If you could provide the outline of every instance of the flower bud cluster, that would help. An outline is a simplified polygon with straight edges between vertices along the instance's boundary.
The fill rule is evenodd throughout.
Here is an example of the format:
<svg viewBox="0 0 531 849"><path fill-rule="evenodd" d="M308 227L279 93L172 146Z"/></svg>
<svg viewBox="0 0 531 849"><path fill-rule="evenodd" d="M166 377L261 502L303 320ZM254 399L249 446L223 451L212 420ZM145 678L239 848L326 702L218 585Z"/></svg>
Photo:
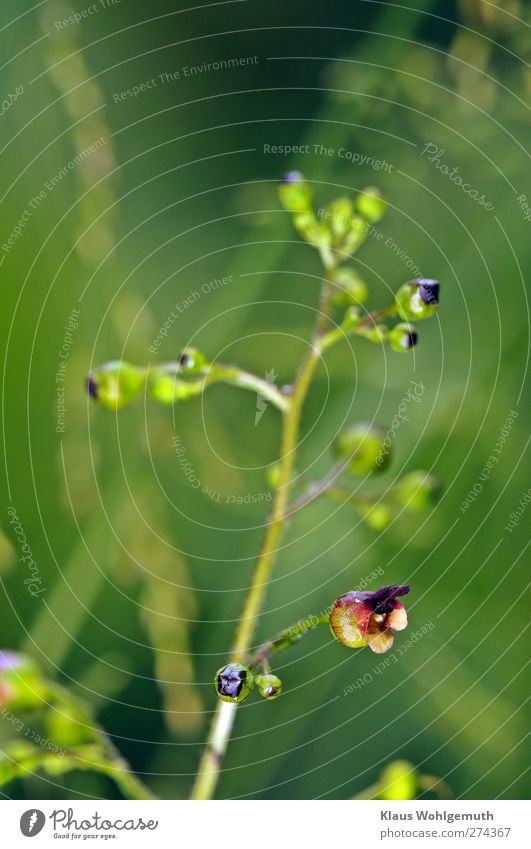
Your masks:
<svg viewBox="0 0 531 849"><path fill-rule="evenodd" d="M441 481L434 475L423 470L415 470L404 475L393 485L387 488L385 495L378 499L366 497L333 487L323 493L332 499L352 503L364 521L372 530L381 531L388 527L400 509L415 513L434 505L440 498L442 491ZM335 456L345 463L345 467L349 474L356 476L365 476L371 473L385 471L389 466L393 457L392 443L389 436L392 431L376 423L357 422L351 425L339 434L333 445Z"/></svg>
<svg viewBox="0 0 531 849"><path fill-rule="evenodd" d="M271 701L279 697L282 692L282 683L279 677L269 672L255 675L250 666L232 662L222 667L217 671L214 681L215 690L219 698L223 701L239 704L247 699L256 684L259 695L265 699Z"/></svg>
<svg viewBox="0 0 531 849"><path fill-rule="evenodd" d="M313 192L311 187L299 171L290 171L284 177L279 186L279 198L285 209L292 213L294 226L303 239L317 248L320 252L325 264L329 268L335 268L356 252L367 237L369 226L382 218L387 208L386 202L377 188L369 187L360 192L355 202L345 197L339 197L331 202L321 215L317 216L312 206ZM366 296L366 284L358 277L354 285L349 281L346 285L338 280L338 306L355 302L362 302Z"/></svg>

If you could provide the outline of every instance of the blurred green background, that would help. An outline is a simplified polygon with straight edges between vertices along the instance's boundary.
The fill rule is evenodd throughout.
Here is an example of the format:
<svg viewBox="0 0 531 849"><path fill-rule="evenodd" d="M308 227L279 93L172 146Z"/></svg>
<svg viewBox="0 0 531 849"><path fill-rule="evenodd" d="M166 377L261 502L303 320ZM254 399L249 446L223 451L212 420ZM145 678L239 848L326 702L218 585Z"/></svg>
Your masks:
<svg viewBox="0 0 531 849"><path fill-rule="evenodd" d="M0 10L4 55L0 76L2 97L22 91L3 113L0 170L3 247L26 212L21 234L0 254L3 428L0 645L25 650L93 709L138 774L163 798L186 798L215 701L211 679L225 659L269 504L246 496L270 492L264 470L278 455L279 415L270 406L255 427L256 397L233 388L214 387L200 400L163 410L147 400L116 415L90 404L82 385L90 366L121 357L138 364L171 360L187 343L263 375L273 370L279 385L291 379L312 327L321 269L314 251L297 238L276 197L276 181L288 168L299 167L314 185L318 205L373 183L385 193L391 209L378 227L398 248L369 238L355 262L372 287L371 306L382 306L411 272L406 259L444 284L438 317L420 326L420 343L411 356L393 355L361 340L334 349L319 372L304 411L299 470L314 477L327 471L329 442L347 419L391 421L412 379L424 382L425 392L397 433L395 462L383 479L386 486L405 469L430 468L447 483L441 504L421 517L401 516L381 535L364 526L348 506L312 505L292 522L278 560L257 639L264 639L308 613L319 611L379 566L385 571L380 583L411 582L410 632L430 622L436 626L371 683L344 696L344 688L375 668L379 659L367 652L349 653L318 631L278 660L286 694L272 705L251 699L241 708L218 794L222 798L347 798L373 783L387 762L399 756L446 780L457 798L525 798L525 593L528 514L510 532L505 528L529 485L524 459L528 427L524 386L528 351L528 307L524 276L531 257L530 223L517 197L531 194L527 161L530 3L426 0L401 6L383 2L219 3L198 9L165 0L99 3L78 22L60 23L89 7L85 0L9 1ZM3 790L15 798L114 796L116 788L95 775L73 773L54 780L33 777ZM42 577L44 593L32 599L6 509L15 507ZM467 510L460 509L493 451L511 410L517 413L493 472ZM450 180L436 162L455 169L495 207L488 210ZM264 152L264 145L309 145L309 153L291 157ZM179 314L161 345L149 350L173 309ZM58 387L65 391L64 432L58 432ZM176 434L186 447L189 476L175 454ZM238 68L208 69L208 63L245 57ZM429 143L444 151L434 163L422 152ZM154 79L137 97L121 93ZM67 330L74 309L78 327Z"/></svg>

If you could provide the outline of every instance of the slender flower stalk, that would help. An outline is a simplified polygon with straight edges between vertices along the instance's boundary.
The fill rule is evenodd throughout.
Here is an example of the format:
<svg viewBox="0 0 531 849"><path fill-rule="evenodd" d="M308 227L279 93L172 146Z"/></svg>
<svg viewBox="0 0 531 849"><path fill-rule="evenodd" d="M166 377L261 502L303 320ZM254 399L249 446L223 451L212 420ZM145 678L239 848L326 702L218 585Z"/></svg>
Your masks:
<svg viewBox="0 0 531 849"><path fill-rule="evenodd" d="M373 342L385 342L388 333L387 328L379 323L383 318L391 318L397 314L397 306L393 304L385 308L369 312L364 315L360 314L357 308L353 308L346 313L343 323L326 334L320 341L320 347L322 354L336 344L351 336L359 336Z"/></svg>
<svg viewBox="0 0 531 849"><path fill-rule="evenodd" d="M247 389L261 396L266 400L270 402L282 412L286 412L289 406L289 399L280 392L272 383L242 369L232 366L216 364L209 369L212 373L212 382L223 382L240 388Z"/></svg>
<svg viewBox="0 0 531 849"><path fill-rule="evenodd" d="M306 634L323 624L329 624L329 615L332 608L317 615L312 615L281 632L276 637L262 645L255 654L248 658L246 664L250 669L261 668L265 670L269 669L269 663L271 656L291 646L297 642Z"/></svg>
<svg viewBox="0 0 531 849"><path fill-rule="evenodd" d="M327 327L331 306L331 287L327 276L321 290L320 311L307 352L302 362L292 388L287 409L284 413L278 483L270 516L265 531L259 556L257 560L237 627L229 662L243 663L249 649L264 600L280 541L289 513L288 509L302 410L313 376L321 355L319 343ZM237 704L220 702L215 712L206 746L191 795L191 799L210 799L215 792L235 717ZM334 258L328 258L327 273L332 273L334 266Z"/></svg>
<svg viewBox="0 0 531 849"><path fill-rule="evenodd" d="M380 496L376 495L361 495L357 493L341 487L335 486L332 480L326 478L321 481L311 484L308 490L290 504L289 511L289 515L295 514L306 506L324 495L331 500L341 503L346 503L350 502L361 507L366 507L376 502Z"/></svg>
<svg viewBox="0 0 531 849"><path fill-rule="evenodd" d="M87 380L88 393L103 406L113 410L121 409L139 398L146 387L155 400L163 404L171 404L188 400L201 395L210 386L220 383L224 383L244 389L260 395L284 413L288 409L289 401L274 384L238 367L221 363L209 363L203 355L192 349L186 349L178 360L146 368L140 368L121 361L114 361L92 371Z"/></svg>
<svg viewBox="0 0 531 849"><path fill-rule="evenodd" d="M335 464L325 477L320 480L309 482L306 491L291 502L288 507L288 516L293 515L306 506L329 492L335 488L336 483L346 468L346 464L344 460L340 460Z"/></svg>

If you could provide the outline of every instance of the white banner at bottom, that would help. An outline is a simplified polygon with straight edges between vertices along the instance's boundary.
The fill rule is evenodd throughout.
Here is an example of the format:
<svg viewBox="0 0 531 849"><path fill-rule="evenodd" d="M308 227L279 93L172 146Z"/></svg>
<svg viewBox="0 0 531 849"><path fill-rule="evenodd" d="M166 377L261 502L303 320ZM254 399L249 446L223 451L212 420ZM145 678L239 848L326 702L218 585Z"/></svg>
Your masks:
<svg viewBox="0 0 531 849"><path fill-rule="evenodd" d="M460 846L521 847L528 845L525 818L526 803L514 801L377 802L373 801L217 801L209 802L167 801L16 801L6 800L0 803L0 845L6 849L23 846L35 848L76 844L80 845L155 848L188 846L195 847L250 847L257 849L284 849L290 845L362 847L441 847Z"/></svg>

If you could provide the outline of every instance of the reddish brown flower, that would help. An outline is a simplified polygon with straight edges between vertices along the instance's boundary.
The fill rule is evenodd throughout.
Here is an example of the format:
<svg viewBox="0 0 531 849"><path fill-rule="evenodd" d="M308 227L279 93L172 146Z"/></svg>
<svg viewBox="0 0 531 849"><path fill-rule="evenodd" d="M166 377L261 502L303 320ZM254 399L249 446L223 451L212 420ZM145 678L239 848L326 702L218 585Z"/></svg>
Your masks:
<svg viewBox="0 0 531 849"><path fill-rule="evenodd" d="M407 612L397 597L405 595L411 590L409 586L390 585L373 592L362 592L352 591L340 597L335 601L329 619L329 623L333 634L338 641L351 648L360 648L366 645L375 653L383 653L390 649L394 640L394 632L405 629L407 625Z"/></svg>

